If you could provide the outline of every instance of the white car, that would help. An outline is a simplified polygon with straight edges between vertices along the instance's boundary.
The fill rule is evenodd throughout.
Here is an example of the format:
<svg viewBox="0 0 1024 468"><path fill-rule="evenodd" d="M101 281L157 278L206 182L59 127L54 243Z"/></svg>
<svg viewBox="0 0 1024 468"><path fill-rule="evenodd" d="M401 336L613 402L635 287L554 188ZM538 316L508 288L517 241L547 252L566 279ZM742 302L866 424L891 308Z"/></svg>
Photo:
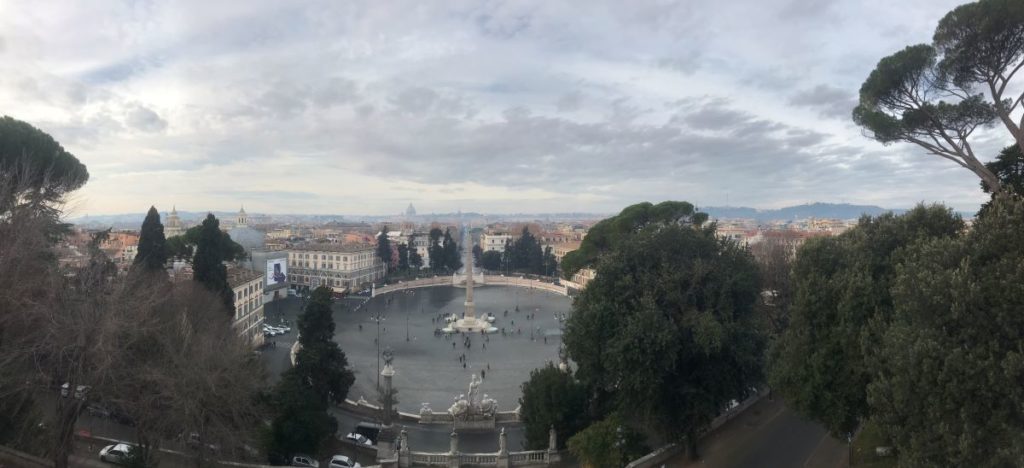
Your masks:
<svg viewBox="0 0 1024 468"><path fill-rule="evenodd" d="M355 433L350 433L345 436L346 439L363 445L372 446L374 445L372 441L365 436L361 434Z"/></svg>
<svg viewBox="0 0 1024 468"><path fill-rule="evenodd" d="M124 464L128 462L130 454L135 448L129 444L119 443L120 444L111 445L104 447L100 452L100 460L104 462L119 464Z"/></svg>
<svg viewBox="0 0 1024 468"><path fill-rule="evenodd" d="M83 399L86 393L87 393L91 387L83 385L77 385L74 394L74 398L79 399ZM61 387L61 397L68 397L70 392L70 383L64 383Z"/></svg>
<svg viewBox="0 0 1024 468"><path fill-rule="evenodd" d="M273 336L284 335L285 331L281 329L275 327L264 325L263 330L264 332Z"/></svg>
<svg viewBox="0 0 1024 468"><path fill-rule="evenodd" d="M299 454L292 457L290 466L296 467L319 468L319 463L312 457L307 455L303 455Z"/></svg>
<svg viewBox="0 0 1024 468"><path fill-rule="evenodd" d="M329 468L362 468L360 464L348 457L343 455L336 455L332 457L329 463Z"/></svg>

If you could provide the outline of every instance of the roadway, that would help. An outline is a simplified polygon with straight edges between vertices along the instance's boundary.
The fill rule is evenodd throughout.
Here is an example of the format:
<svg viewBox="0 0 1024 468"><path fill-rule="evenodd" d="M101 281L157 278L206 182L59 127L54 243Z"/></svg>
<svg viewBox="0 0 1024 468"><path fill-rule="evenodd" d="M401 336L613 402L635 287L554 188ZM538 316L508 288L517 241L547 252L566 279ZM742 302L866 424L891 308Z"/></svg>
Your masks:
<svg viewBox="0 0 1024 468"><path fill-rule="evenodd" d="M763 399L701 440L698 451L701 459L689 462L682 454L666 462L664 467L692 468L699 467L744 468L776 468L780 467L833 468L848 467L848 446L832 437L819 425L803 418L787 407L779 398L772 401Z"/></svg>

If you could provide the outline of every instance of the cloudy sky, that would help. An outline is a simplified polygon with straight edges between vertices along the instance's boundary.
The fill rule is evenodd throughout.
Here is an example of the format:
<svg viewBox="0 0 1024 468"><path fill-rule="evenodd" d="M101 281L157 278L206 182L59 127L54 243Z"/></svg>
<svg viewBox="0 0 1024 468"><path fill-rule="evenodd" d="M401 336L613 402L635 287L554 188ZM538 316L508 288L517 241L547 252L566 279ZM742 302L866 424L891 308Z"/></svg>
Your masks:
<svg viewBox="0 0 1024 468"><path fill-rule="evenodd" d="M29 122L53 135L88 166L92 178L73 200L77 215L141 212L153 203L162 210L233 210L243 203L249 211L273 213L391 214L414 202L420 212L471 211L491 212L616 211L636 201L686 200L700 204L770 208L817 201L908 207L919 201L943 201L959 210L974 210L984 198L974 174L908 145L883 146L864 137L848 118L859 86L880 58L913 43L929 41L937 20L963 0L436 1L129 1L50 2L7 0L0 2L0 112ZM975 147L985 155L1010 142L1004 129L981 134Z"/></svg>

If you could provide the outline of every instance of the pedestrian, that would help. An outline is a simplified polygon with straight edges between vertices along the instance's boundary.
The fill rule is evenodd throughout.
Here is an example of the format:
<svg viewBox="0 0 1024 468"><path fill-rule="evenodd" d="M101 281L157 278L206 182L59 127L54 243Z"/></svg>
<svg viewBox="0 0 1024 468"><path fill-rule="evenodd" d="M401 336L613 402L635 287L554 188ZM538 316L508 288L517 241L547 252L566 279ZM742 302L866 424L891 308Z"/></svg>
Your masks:
<svg viewBox="0 0 1024 468"><path fill-rule="evenodd" d="M482 345L482 348L485 349L486 349L486 343L485 341Z"/></svg>
<svg viewBox="0 0 1024 468"><path fill-rule="evenodd" d="M455 348L456 344L454 341L452 343L453 349Z"/></svg>
<svg viewBox="0 0 1024 468"><path fill-rule="evenodd" d="M486 372L485 370L481 370L481 378L484 379L486 378Z"/></svg>
<svg viewBox="0 0 1024 468"><path fill-rule="evenodd" d="M547 344L547 338L545 335L544 339L544 343Z"/></svg>
<svg viewBox="0 0 1024 468"><path fill-rule="evenodd" d="M463 367L465 370L467 366L465 362L463 362Z"/></svg>
<svg viewBox="0 0 1024 468"><path fill-rule="evenodd" d="M490 366L488 362L487 365L487 370L490 370Z"/></svg>

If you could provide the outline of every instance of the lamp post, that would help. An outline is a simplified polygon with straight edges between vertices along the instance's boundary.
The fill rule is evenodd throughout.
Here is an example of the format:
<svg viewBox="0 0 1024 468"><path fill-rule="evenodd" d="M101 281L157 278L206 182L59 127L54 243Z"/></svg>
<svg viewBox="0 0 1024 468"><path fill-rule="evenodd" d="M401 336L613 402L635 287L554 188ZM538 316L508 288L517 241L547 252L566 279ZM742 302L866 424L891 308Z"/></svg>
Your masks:
<svg viewBox="0 0 1024 468"><path fill-rule="evenodd" d="M381 336L380 332L381 322L386 319L381 316L381 310L378 306L376 316L374 319L377 325L377 337L376 341L377 355L377 390L380 391L380 366L381 352L380 348Z"/></svg>

